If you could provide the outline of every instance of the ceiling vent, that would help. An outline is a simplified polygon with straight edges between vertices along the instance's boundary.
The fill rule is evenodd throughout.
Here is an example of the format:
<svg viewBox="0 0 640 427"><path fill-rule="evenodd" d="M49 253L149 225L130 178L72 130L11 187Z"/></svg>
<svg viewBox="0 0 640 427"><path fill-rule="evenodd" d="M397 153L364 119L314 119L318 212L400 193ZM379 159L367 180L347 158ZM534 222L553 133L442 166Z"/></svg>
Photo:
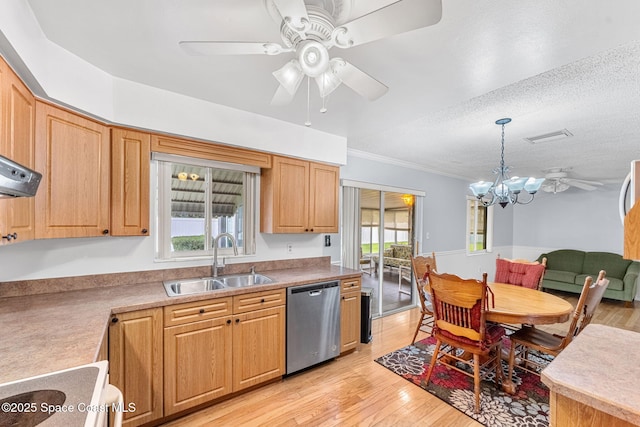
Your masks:
<svg viewBox="0 0 640 427"><path fill-rule="evenodd" d="M536 136L524 138L524 140L532 144L536 144L558 140L573 136L573 134L566 129L561 130L552 132Z"/></svg>

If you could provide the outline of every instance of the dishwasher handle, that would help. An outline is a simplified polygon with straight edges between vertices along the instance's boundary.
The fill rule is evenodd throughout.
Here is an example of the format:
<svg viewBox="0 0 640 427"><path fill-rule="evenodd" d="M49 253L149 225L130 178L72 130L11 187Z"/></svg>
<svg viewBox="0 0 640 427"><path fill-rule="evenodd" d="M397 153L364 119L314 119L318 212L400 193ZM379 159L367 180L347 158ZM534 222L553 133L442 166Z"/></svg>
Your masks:
<svg viewBox="0 0 640 427"><path fill-rule="evenodd" d="M302 293L307 293L311 296L315 296L320 295L313 292L319 291L321 294L324 289L339 287L340 283L337 281L330 281L332 282L315 283L290 287L286 290L288 295L292 295Z"/></svg>
<svg viewBox="0 0 640 427"><path fill-rule="evenodd" d="M317 289L319 290L315 290L309 291L308 295L312 297L316 296L320 296L323 292L322 289Z"/></svg>

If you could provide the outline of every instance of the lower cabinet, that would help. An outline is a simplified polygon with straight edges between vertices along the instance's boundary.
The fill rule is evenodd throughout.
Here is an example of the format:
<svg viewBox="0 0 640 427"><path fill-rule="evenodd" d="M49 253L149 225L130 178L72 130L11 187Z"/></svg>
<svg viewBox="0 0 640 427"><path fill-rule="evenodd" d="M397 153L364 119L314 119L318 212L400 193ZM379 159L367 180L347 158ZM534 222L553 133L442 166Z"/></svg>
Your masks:
<svg viewBox="0 0 640 427"><path fill-rule="evenodd" d="M165 415L170 415L230 393L232 389L232 331L230 316L215 319L192 323L180 326L165 328L164 339L165 388L164 392L165 400Z"/></svg>
<svg viewBox="0 0 640 427"><path fill-rule="evenodd" d="M285 375L285 308L286 296L285 289L247 294L234 297L195 302L165 307L164 352L164 411L165 417L226 395Z"/></svg>
<svg viewBox="0 0 640 427"><path fill-rule="evenodd" d="M272 379L279 378L285 374L285 357L286 311L285 306L275 307L275 308L259 310L239 315L234 315L233 342L233 392L238 391Z"/></svg>
<svg viewBox="0 0 640 427"><path fill-rule="evenodd" d="M341 354L355 349L360 340L361 303L361 278L341 280Z"/></svg>
<svg viewBox="0 0 640 427"><path fill-rule="evenodd" d="M125 405L135 405L130 412L125 413L123 419L123 426L134 427L161 418L163 414L163 374L162 355L163 351L162 340L162 309L156 308L113 315L109 331L109 367L110 382L123 392Z"/></svg>

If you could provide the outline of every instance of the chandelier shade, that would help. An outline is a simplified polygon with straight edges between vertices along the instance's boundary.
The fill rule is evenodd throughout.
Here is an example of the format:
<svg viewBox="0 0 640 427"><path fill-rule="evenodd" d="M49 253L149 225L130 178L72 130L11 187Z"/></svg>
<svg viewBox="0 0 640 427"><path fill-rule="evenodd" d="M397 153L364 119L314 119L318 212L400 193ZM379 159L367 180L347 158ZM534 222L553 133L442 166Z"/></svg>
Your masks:
<svg viewBox="0 0 640 427"><path fill-rule="evenodd" d="M503 118L495 122L502 127L501 148L501 159L500 166L492 170L497 176L494 182L479 181L471 184L469 187L475 197L481 202L483 206L490 206L498 203L503 208L510 204L527 204L531 202L544 181L544 178L524 177L510 177L508 173L510 169L509 166L505 166L504 157L504 129L505 125L512 121L510 118ZM525 201L517 199L523 190L531 196Z"/></svg>

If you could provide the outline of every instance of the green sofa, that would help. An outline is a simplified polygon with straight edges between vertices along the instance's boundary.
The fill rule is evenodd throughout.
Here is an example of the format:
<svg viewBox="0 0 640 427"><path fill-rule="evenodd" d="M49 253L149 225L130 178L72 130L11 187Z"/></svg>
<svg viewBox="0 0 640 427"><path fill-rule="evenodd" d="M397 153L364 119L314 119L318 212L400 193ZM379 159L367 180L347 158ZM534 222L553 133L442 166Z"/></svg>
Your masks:
<svg viewBox="0 0 640 427"><path fill-rule="evenodd" d="M640 270L640 263L624 259L621 255L605 252L586 252L577 250L563 249L541 254L537 261L547 258L547 265L542 285L543 289L552 289L580 293L586 277L590 276L595 280L600 270L605 270L607 278L610 282L603 297L624 301L631 305L636 295L637 280Z"/></svg>

